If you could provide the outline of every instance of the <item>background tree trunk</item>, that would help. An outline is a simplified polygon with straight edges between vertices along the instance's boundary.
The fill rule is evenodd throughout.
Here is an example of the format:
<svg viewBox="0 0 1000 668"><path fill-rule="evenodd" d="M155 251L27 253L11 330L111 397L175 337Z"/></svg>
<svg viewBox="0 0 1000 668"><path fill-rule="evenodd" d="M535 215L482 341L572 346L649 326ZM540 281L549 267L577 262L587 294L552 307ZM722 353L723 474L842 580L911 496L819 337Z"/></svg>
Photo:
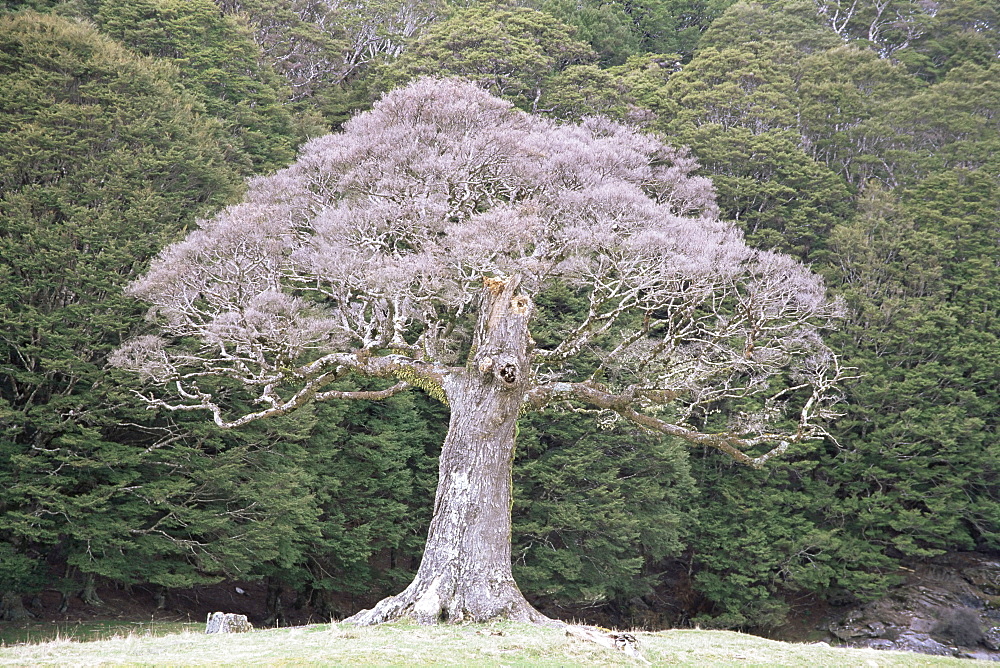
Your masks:
<svg viewBox="0 0 1000 668"><path fill-rule="evenodd" d="M15 592L3 592L0 596L0 620L18 622L34 618L34 615L24 607L21 595Z"/></svg>
<svg viewBox="0 0 1000 668"><path fill-rule="evenodd" d="M98 607L104 606L104 602L100 598L97 593L96 578L93 573L88 573L85 579L85 583L83 588L79 594L81 600L88 605Z"/></svg>

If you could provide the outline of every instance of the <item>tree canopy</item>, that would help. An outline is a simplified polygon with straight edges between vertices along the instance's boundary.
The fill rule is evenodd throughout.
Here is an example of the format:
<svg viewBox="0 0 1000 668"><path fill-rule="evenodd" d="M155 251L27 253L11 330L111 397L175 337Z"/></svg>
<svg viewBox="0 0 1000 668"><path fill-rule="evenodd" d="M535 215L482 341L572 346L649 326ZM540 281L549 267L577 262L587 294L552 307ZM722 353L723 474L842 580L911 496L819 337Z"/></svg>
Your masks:
<svg viewBox="0 0 1000 668"><path fill-rule="evenodd" d="M198 213L226 202L240 191L240 171L225 160L231 148L220 122L197 113L195 100L180 89L176 67L134 53L86 24L29 12L0 16L0 131L0 344L0 553L7 576L3 591L33 591L52 579L45 571L46 555L58 553L65 562L58 587L71 591L74 570L122 579L177 585L201 581L243 548L223 545L242 520L221 526L191 500L190 490L202 482L224 498L236 490L232 480L208 482L204 476L210 469L196 447L179 456L180 443L199 440L176 425L155 421L122 405L121 386L105 372L107 357L142 320L143 311L123 293L124 285L145 269L150 258ZM179 543L212 533L219 542L199 554ZM238 460L228 471L245 473ZM257 514L261 529L271 522Z"/></svg>
<svg viewBox="0 0 1000 668"><path fill-rule="evenodd" d="M651 138L601 120L563 126L519 113L469 84L424 78L380 102L374 110L351 121L343 132L311 141L293 167L253 182L245 203L230 207L164 253L132 291L155 305L154 312L168 337L139 338L118 352L117 361L175 389L180 403L169 407L210 409L219 425L232 426L284 412L312 399L337 398L322 387L348 371L440 388L455 364L493 365L499 380L515 386L526 373L533 381L524 403L537 408L562 397L590 401L614 410L623 396L636 405L678 405L671 432L733 451L735 432L718 441L697 435L697 424L708 424L720 403L760 395L762 403L733 431L747 435L742 447L776 439L767 428L792 407L797 441L817 433L840 368L817 334L838 313L818 278L790 258L745 247L733 226L717 220L710 182L688 174L696 164L684 154ZM589 306L582 320L568 325L557 346L531 351L531 367L514 369L517 379L506 380L505 360L472 348L483 285L513 285L529 302L557 282L583 293ZM203 379L231 380L255 393L262 410L230 419ZM583 368L565 363L597 345L604 349ZM199 339L198 349L174 348L170 339ZM789 367L798 379L788 386L774 381Z"/></svg>
<svg viewBox="0 0 1000 668"><path fill-rule="evenodd" d="M683 151L605 120L563 125L521 112L470 83L426 77L388 95L338 133L310 141L292 167L252 182L244 203L229 207L163 253L131 291L154 304L152 313L166 336L142 336L119 349L114 361L173 391L172 398L148 394L150 404L174 411L208 410L221 427L237 427L262 418L280 416L316 400L388 398L414 385L450 406L450 426L442 452L434 515L418 575L405 591L351 618L369 624L411 615L421 621L509 618L543 620L523 598L511 575L511 465L517 416L567 401L725 454L756 468L796 443L822 436L844 374L835 355L819 335L840 313L818 277L790 257L746 247L734 225L717 220L712 189ZM587 305L548 348L530 336L536 301L550 289L569 289ZM349 375L396 381L383 389L341 390L329 385ZM261 407L241 414L226 396L233 389Z"/></svg>

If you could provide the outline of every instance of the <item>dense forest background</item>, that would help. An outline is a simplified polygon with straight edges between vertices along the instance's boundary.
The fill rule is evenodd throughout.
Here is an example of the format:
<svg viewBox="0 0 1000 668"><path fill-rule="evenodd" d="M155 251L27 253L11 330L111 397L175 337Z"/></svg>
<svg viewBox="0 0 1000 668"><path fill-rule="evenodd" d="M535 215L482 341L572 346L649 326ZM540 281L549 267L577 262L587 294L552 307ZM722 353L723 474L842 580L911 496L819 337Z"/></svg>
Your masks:
<svg viewBox="0 0 1000 668"><path fill-rule="evenodd" d="M7 0L0 7L0 617L31 615L32 595L54 590L98 606L100 587L139 588L166 604L173 590L223 581L265 580L275 602L282 591L319 615L343 616L405 585L415 569L431 512L437 454L448 420L443 408L417 393L381 402L321 405L234 432L218 431L201 416L147 412L132 392L138 380L106 367L107 357L124 339L144 332L144 307L122 292L164 245L181 237L194 220L240 197L246 179L289 164L303 140L335 129L387 90L423 74L466 76L525 110L569 120L600 113L641 127L690 150L714 182L724 217L737 221L752 244L794 254L822 273L849 310L832 343L859 373L831 439L797 449L762 471L741 468L717 453L567 415L523 421L515 470L514 572L525 594L550 614L611 616L621 623L756 628L780 625L799 599L844 603L877 597L914 563L948 551L1000 551L1000 316L1000 12L994 0L531 0L509 4L441 0ZM533 333L544 342L579 305L568 291L541 305L551 329Z"/></svg>

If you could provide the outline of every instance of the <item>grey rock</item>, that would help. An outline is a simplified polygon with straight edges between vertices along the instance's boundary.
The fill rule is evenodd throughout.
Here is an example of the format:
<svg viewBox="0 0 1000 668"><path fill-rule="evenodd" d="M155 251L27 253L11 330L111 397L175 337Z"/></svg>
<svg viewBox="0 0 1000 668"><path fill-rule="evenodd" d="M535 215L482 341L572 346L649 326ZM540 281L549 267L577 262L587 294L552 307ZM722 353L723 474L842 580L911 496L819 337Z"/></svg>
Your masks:
<svg viewBox="0 0 1000 668"><path fill-rule="evenodd" d="M235 633L252 631L253 627L248 620L247 616L229 613L217 612L209 613L206 623L205 634L220 633Z"/></svg>
<svg viewBox="0 0 1000 668"><path fill-rule="evenodd" d="M907 632L901 634L895 643L896 649L904 651L918 652L924 654L946 656L953 656L957 654L956 649L935 640L928 635L917 633Z"/></svg>
<svg viewBox="0 0 1000 668"><path fill-rule="evenodd" d="M944 656L973 655L981 659L1000 661L1000 602L996 597L1000 589L1000 562L993 556L976 553L950 553L902 570L907 580L890 590L883 598L848 609L828 619L822 626L834 638L848 645L892 649Z"/></svg>
<svg viewBox="0 0 1000 668"><path fill-rule="evenodd" d="M984 637L982 643L987 649L995 651L1000 651L1000 627L992 627L984 633Z"/></svg>
<svg viewBox="0 0 1000 668"><path fill-rule="evenodd" d="M886 633L886 627L883 623L876 621L873 622L869 622L867 629L870 636L876 638L881 637Z"/></svg>

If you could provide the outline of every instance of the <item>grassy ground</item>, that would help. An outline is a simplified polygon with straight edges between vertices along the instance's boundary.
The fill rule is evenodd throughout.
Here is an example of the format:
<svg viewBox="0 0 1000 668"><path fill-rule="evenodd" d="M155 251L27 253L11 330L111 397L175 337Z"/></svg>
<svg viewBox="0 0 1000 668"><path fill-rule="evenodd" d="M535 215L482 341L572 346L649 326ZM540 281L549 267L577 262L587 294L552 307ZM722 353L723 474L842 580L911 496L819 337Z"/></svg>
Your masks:
<svg viewBox="0 0 1000 668"><path fill-rule="evenodd" d="M61 622L30 622L19 624L0 624L0 647L19 644L35 644L58 640L68 640L84 642L125 637L134 635L143 636L158 636L181 633L185 631L204 631L204 623L151 621L147 622L109 620L107 621Z"/></svg>
<svg viewBox="0 0 1000 668"><path fill-rule="evenodd" d="M501 624L427 627L399 624L360 628L332 624L259 631L246 634L207 635L192 630L163 636L132 631L115 638L86 642L68 639L0 648L0 666L358 666L637 666L643 664L615 650L567 636L563 630L508 623ZM820 645L789 644L731 632L675 630L652 633L636 633L643 657L654 665L711 667L716 666L888 667L949 666L970 668L979 661L905 653L839 649Z"/></svg>

